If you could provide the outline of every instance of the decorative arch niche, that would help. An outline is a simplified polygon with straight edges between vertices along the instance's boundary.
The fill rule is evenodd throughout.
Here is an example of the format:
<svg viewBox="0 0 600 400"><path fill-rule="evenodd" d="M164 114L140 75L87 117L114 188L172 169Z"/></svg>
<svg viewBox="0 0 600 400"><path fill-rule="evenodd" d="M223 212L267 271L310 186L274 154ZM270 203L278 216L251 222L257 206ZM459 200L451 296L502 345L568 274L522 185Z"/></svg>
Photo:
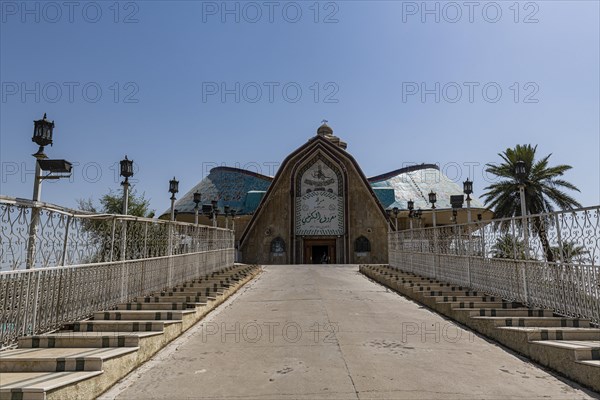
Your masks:
<svg viewBox="0 0 600 400"><path fill-rule="evenodd" d="M344 195L344 182L342 173L339 167L330 160L319 153L303 165L298 171L295 177L295 234L301 236L336 236L345 234Z"/></svg>
<svg viewBox="0 0 600 400"><path fill-rule="evenodd" d="M360 236L355 240L354 247L354 251L357 253L369 253L371 250L371 245L369 239L364 236Z"/></svg>
<svg viewBox="0 0 600 400"><path fill-rule="evenodd" d="M284 241L282 237L279 236L277 237L271 241L270 248L270 252L274 255L283 255L286 251L285 241Z"/></svg>

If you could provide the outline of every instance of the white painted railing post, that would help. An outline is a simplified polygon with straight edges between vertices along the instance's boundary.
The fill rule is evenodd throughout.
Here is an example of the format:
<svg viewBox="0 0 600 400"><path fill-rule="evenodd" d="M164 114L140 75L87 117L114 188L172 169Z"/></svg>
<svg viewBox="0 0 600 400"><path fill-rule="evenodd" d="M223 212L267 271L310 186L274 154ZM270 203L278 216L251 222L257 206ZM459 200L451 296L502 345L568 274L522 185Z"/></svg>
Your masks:
<svg viewBox="0 0 600 400"><path fill-rule="evenodd" d="M63 249L61 257L60 265L63 266L66 264L67 247L68 245L69 228L71 221L72 217L70 214L68 217L67 215L67 220L65 229L65 233L63 243Z"/></svg>

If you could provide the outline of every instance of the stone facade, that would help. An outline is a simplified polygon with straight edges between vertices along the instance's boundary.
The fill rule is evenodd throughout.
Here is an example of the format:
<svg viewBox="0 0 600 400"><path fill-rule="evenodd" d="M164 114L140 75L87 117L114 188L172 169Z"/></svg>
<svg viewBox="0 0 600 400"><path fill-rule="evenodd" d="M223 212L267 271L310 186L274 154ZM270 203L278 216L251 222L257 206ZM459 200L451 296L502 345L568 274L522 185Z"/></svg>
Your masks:
<svg viewBox="0 0 600 400"><path fill-rule="evenodd" d="M327 262L332 263L387 263L387 236L389 225L385 212L369 183L353 157L345 151L346 144L334 136L332 131L326 124L319 128L318 134L286 158L255 213L241 236L240 247L242 262L265 264L295 264Z"/></svg>

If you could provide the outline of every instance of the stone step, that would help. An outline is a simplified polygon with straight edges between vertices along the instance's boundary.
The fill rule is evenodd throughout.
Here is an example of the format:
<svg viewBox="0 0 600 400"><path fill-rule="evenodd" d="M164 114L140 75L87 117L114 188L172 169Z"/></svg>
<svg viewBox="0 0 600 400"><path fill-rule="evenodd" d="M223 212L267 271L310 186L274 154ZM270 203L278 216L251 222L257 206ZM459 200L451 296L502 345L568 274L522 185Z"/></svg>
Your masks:
<svg viewBox="0 0 600 400"><path fill-rule="evenodd" d="M182 320L185 313L194 313L194 310L166 311L138 310L118 311L110 311L96 312L93 314L94 320L119 320L128 321L171 320Z"/></svg>
<svg viewBox="0 0 600 400"><path fill-rule="evenodd" d="M408 284L404 284L405 287L411 287L416 292L421 292L442 291L451 292L470 291L469 288L451 285L440 285L436 284L432 285L433 284L418 285Z"/></svg>
<svg viewBox="0 0 600 400"><path fill-rule="evenodd" d="M213 284L188 287L176 287L169 290L164 293L204 293L208 290L210 292L223 291L232 285L224 284L213 283Z"/></svg>
<svg viewBox="0 0 600 400"><path fill-rule="evenodd" d="M209 296L220 295L224 293L228 288L217 288L216 290L213 288L205 288L207 289L196 290L192 290L173 292L164 292L160 294L160 297L179 296Z"/></svg>
<svg viewBox="0 0 600 400"><path fill-rule="evenodd" d="M509 331L522 332L526 332L528 340L532 341L551 340L600 340L600 329L596 328L584 328L562 327L550 327L546 328L530 327L498 327L498 329Z"/></svg>
<svg viewBox="0 0 600 400"><path fill-rule="evenodd" d="M200 288L213 287L214 285L221 286L230 286L242 279L234 279L236 280L228 279L222 280L213 280L200 282L196 283L184 284L173 287L171 291L177 291L183 289L195 288Z"/></svg>
<svg viewBox="0 0 600 400"><path fill-rule="evenodd" d="M146 331L162 332L166 324L173 323L179 323L182 321L167 321L163 320L159 321L137 321L97 320L99 321L94 320L90 321L74 322L73 327L75 332L84 332L88 331L93 332L113 332L117 333L124 332L148 332Z"/></svg>
<svg viewBox="0 0 600 400"><path fill-rule="evenodd" d="M435 297L436 302L442 303L443 302L469 302L473 301L490 302L497 302L510 303L504 300L499 297L495 296L484 295L476 296L459 296L451 295L449 296L425 296L428 297Z"/></svg>
<svg viewBox="0 0 600 400"><path fill-rule="evenodd" d="M463 323L469 327L538 362L557 371L566 376L595 390L600 391L600 346L600 328L590 328L590 320L586 319L555 316L532 317L528 316L514 316L515 313L529 315L529 308L522 304L474 290L468 290L467 293L448 293L448 289L441 286L439 290L426 291L426 286L433 287L438 284L418 284L401 286L402 281L413 274L407 272L405 277L394 279L388 278L384 267L359 266L360 271L375 280L399 291L406 296L427 305L442 314ZM552 310L541 310L543 315L552 315ZM481 308L486 316L479 316ZM493 309L497 316L489 316ZM455 292L458 287L453 285Z"/></svg>
<svg viewBox="0 0 600 400"><path fill-rule="evenodd" d="M117 310L186 310L193 307L184 302L162 302L164 303L158 302L151 303L139 302L132 303L125 303L117 305Z"/></svg>
<svg viewBox="0 0 600 400"><path fill-rule="evenodd" d="M533 341L531 342L547 346L570 350L574 351L576 360L580 361L587 360L600 360L600 341L588 341L562 340L558 341L554 340L546 340L542 341Z"/></svg>
<svg viewBox="0 0 600 400"><path fill-rule="evenodd" d="M81 372L4 372L2 375L0 390L0 399L13 400L19 399L24 400L46 400L46 392L92 378L104 373L101 371L83 371Z"/></svg>
<svg viewBox="0 0 600 400"><path fill-rule="evenodd" d="M477 309L467 308L453 308L453 311L460 312L464 312L471 316L475 316L508 317L553 317L554 313L550 310L539 309L519 308L504 309L502 308L481 308Z"/></svg>
<svg viewBox="0 0 600 400"><path fill-rule="evenodd" d="M160 334L160 332L138 332L127 334L112 334L105 332L60 332L57 333L19 338L18 344L19 348L95 348L118 347L139 347L140 337Z"/></svg>
<svg viewBox="0 0 600 400"><path fill-rule="evenodd" d="M416 277L407 277L399 275L383 275L384 279L389 279L393 281L396 281L404 283L427 284L440 284L445 286L452 285L449 283L441 282L437 280L433 279Z"/></svg>
<svg viewBox="0 0 600 400"><path fill-rule="evenodd" d="M208 282L231 281L237 281L242 279L249 274L247 273L236 272L238 273L227 274L225 275L218 275L210 277L205 277L195 280L183 283L185 284L182 285L199 284Z"/></svg>
<svg viewBox="0 0 600 400"><path fill-rule="evenodd" d="M139 299L135 299L141 302L153 304L156 303L170 303L175 302L196 303L207 303L216 300L216 296L214 293L209 296L191 296L181 295L167 296L147 297Z"/></svg>
<svg viewBox="0 0 600 400"><path fill-rule="evenodd" d="M506 309L515 309L524 307L522 304L514 302L488 301L454 301L446 303L450 303L453 309L478 308L483 308Z"/></svg>
<svg viewBox="0 0 600 400"><path fill-rule="evenodd" d="M454 291L450 290L435 290L433 291L425 291L421 292L425 297L452 296L460 296L465 297L478 296L482 296L487 295L481 291L465 290L458 290Z"/></svg>
<svg viewBox="0 0 600 400"><path fill-rule="evenodd" d="M174 293L206 293L207 291L211 293L218 292L223 292L227 290L229 286L222 286L218 284L212 284L208 286L193 287L181 288L175 288L167 290L155 295L161 296L170 295Z"/></svg>
<svg viewBox="0 0 600 400"><path fill-rule="evenodd" d="M139 347L121 347L119 348L36 348L9 350L3 352L0 358L0 372L52 372L75 371L102 371L103 364L104 360L120 356L129 353L137 351Z"/></svg>
<svg viewBox="0 0 600 400"><path fill-rule="evenodd" d="M177 336L182 328L206 314L196 310L196 306L207 306L207 301L216 300L217 293L211 293L209 299L203 296L179 299L183 296L150 296L119 305L117 310L108 311L108 318L116 318L119 312L122 320L86 320L69 324L62 329L73 327L74 331L62 331L38 336L21 338L18 350L23 354L1 352L0 360L4 359L5 354L11 355L0 368L12 369L24 368L25 363L35 363L34 369L27 367L28 372L3 372L0 376L0 400L46 400L47 396L58 399L95 398L127 373L132 362L138 365L146 360L165 343ZM184 320L154 320L158 312L160 318L167 314L183 316ZM258 266L245 267L244 281L259 271ZM135 317L145 314L153 317L142 320L124 320L125 317ZM232 282L237 286L241 283L231 277L229 273L224 273L229 277L221 279ZM55 371L64 369L64 372L35 372L35 368ZM95 315L104 317L106 312L100 312ZM86 371L93 368L106 370ZM108 363L103 361L113 357ZM139 307L139 310L126 309ZM71 372L69 369L80 370ZM225 292L232 293L232 289Z"/></svg>
<svg viewBox="0 0 600 400"><path fill-rule="evenodd" d="M495 326L515 326L538 327L590 327L590 320L586 319L555 317L517 317L515 318L507 317L475 316L470 317L476 320L485 320L492 321Z"/></svg>

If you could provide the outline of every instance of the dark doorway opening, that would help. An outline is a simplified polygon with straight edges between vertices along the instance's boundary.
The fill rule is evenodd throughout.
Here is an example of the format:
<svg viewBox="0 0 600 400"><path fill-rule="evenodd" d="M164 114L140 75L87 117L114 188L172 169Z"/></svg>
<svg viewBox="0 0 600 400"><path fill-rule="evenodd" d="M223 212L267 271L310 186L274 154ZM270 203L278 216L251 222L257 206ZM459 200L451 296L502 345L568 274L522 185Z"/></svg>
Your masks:
<svg viewBox="0 0 600 400"><path fill-rule="evenodd" d="M315 264L326 264L330 262L329 257L329 246L325 245L315 245L313 246L312 247L312 263Z"/></svg>
<svg viewBox="0 0 600 400"><path fill-rule="evenodd" d="M304 244L304 255L303 262L307 264L336 264L336 239L330 238L323 238L321 239L305 239Z"/></svg>

